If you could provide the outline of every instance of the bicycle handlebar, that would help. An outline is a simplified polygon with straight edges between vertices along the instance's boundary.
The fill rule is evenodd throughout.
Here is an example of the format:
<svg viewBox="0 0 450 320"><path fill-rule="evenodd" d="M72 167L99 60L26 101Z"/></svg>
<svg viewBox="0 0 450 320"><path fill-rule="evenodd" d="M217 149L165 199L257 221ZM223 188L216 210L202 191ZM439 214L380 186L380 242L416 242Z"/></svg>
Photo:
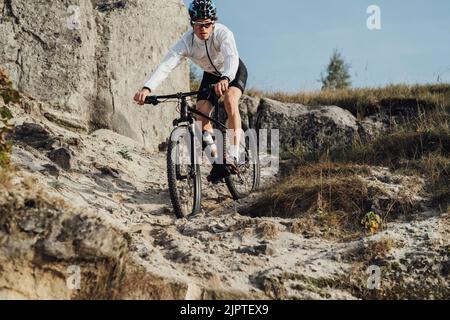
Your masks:
<svg viewBox="0 0 450 320"><path fill-rule="evenodd" d="M179 93L175 94L167 95L156 96L156 95L146 97L144 104L151 104L155 106L162 102L159 100L174 99L183 99L187 97L194 96L203 93L209 93L210 91L214 89L215 85L209 85L208 87L203 89L199 91L183 93Z"/></svg>

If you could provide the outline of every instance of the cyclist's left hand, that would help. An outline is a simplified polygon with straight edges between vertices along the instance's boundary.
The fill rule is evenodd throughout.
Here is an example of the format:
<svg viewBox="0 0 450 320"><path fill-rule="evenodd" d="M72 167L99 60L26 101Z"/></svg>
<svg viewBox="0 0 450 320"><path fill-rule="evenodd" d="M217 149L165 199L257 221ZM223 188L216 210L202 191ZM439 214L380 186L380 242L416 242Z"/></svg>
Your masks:
<svg viewBox="0 0 450 320"><path fill-rule="evenodd" d="M215 91L218 97L220 97L224 95L229 88L229 84L228 80L224 79L217 83L215 87Z"/></svg>

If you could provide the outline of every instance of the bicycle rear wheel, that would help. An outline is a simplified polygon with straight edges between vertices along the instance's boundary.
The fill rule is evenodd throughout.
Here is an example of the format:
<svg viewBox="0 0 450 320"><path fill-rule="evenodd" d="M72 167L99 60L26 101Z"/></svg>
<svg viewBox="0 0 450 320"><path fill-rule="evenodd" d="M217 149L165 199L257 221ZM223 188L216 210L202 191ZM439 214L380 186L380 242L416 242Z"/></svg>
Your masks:
<svg viewBox="0 0 450 320"><path fill-rule="evenodd" d="M201 185L200 166L193 158L191 154L191 144L193 149L193 134L188 126L180 126L173 131L169 143L167 157L167 167L169 191L172 204L177 218L184 218L198 213L201 209Z"/></svg>
<svg viewBox="0 0 450 320"><path fill-rule="evenodd" d="M258 188L260 183L260 166L256 135L249 135L247 138L240 142L240 159L238 164L239 172L238 174L233 174L225 178L226 185L235 201L246 197ZM228 145L231 138L227 136L224 140L224 157L226 157L227 143Z"/></svg>

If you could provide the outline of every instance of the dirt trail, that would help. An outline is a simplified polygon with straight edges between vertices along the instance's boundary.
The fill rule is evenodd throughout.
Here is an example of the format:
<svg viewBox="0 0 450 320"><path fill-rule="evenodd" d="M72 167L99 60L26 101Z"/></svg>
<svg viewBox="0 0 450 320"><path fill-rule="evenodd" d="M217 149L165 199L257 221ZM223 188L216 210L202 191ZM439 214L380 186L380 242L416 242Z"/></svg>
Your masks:
<svg viewBox="0 0 450 320"><path fill-rule="evenodd" d="M131 240L131 254L147 271L162 277L175 277L186 280L191 286L185 298L203 298L244 297L346 299L360 298L373 293L364 289L365 271L373 260L363 258L371 253L371 244L390 238L394 245L387 255L378 258L384 266L388 266L386 283L391 283L395 276L405 277L410 267L422 259L429 259L429 266L444 276L432 277L430 288L438 287L448 291L448 270L449 226L448 219L433 212L424 213L421 219L413 222L393 223L384 231L374 236L351 241L341 242L310 237L295 233L292 219L268 218L252 218L238 214L242 206L253 200L257 195L236 203L232 201L225 186L214 186L203 180L203 212L193 219L176 220L173 216L167 189L165 153L149 153L140 145L132 140L107 130L100 130L88 135L67 130L43 118L33 119L20 109L15 109L16 125L26 122L37 122L63 145L67 145L73 154L71 161L72 168L66 171L54 166L44 152L26 144L16 144L13 150L12 161L19 169L34 173L40 187L55 196L62 197L73 206L94 210L98 215L129 233ZM263 186L274 179L266 170L263 174ZM411 281L421 276L419 272L409 277ZM428 257L430 251L441 252L434 257ZM395 264L400 266L398 272L391 268Z"/></svg>

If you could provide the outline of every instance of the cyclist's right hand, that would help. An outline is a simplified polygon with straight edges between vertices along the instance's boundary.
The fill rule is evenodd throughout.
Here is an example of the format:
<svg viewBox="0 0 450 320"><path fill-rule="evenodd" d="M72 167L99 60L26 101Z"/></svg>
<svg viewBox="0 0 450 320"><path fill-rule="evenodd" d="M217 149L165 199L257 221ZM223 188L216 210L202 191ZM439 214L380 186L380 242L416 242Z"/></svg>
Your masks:
<svg viewBox="0 0 450 320"><path fill-rule="evenodd" d="M151 93L151 92L148 88L144 88L142 89L136 93L134 97L134 101L136 101L138 105L144 105L146 97L150 95Z"/></svg>

